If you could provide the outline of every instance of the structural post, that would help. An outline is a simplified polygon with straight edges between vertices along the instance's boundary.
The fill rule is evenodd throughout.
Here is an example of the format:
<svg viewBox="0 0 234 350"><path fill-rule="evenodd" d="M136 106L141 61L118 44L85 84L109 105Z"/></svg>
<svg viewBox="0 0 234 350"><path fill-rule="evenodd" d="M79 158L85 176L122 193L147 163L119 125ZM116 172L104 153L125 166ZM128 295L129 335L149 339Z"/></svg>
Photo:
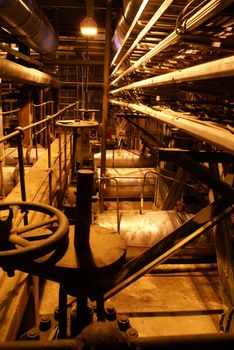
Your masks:
<svg viewBox="0 0 234 350"><path fill-rule="evenodd" d="M100 210L104 212L104 197L103 193L104 187L104 182L103 177L105 177L106 169L106 131L108 111L108 102L109 80L109 75L110 59L111 37L111 16L112 4L112 0L107 0L107 4L106 27L106 34L105 51L104 74L103 98L102 123L102 133L101 156L101 170L100 193Z"/></svg>
<svg viewBox="0 0 234 350"><path fill-rule="evenodd" d="M92 196L93 182L93 171L86 169L80 169L77 174L77 191L76 214L76 219L75 230L74 243L77 251L80 247L89 249L89 238L90 234L91 214Z"/></svg>

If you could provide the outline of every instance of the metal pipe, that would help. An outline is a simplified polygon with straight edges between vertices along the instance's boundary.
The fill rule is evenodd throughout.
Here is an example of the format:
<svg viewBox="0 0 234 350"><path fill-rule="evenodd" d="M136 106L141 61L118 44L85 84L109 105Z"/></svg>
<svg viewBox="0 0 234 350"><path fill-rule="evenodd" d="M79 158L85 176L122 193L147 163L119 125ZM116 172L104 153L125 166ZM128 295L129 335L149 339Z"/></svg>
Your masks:
<svg viewBox="0 0 234 350"><path fill-rule="evenodd" d="M223 0L222 2L219 0L211 0L208 4L204 6L198 11L190 18L186 22L186 31L188 32L194 29L220 11L229 5L233 3L233 0ZM123 77L131 72L143 64L147 62L154 56L164 50L171 45L176 44L181 37L177 30L175 30L170 34L163 40L146 54L143 56L116 78L111 84L112 85L116 84L118 80L122 79Z"/></svg>
<svg viewBox="0 0 234 350"><path fill-rule="evenodd" d="M111 65L114 65L123 47L131 33L137 23L145 8L149 1L150 0L143 0L142 3L139 8L136 15L131 24L122 42L111 63ZM122 59L120 64L118 64L118 65L112 73L111 76L116 71L121 63L122 63L123 59ZM170 4L172 1L174 0L170 0ZM118 29L118 25L116 31L116 33ZM127 55L124 55L124 59L126 56Z"/></svg>
<svg viewBox="0 0 234 350"><path fill-rule="evenodd" d="M124 55L111 74L112 77L116 72L117 72L121 65L137 45L140 41L147 33L155 23L161 16L163 14L173 1L174 0L165 0L147 24L138 35L136 39ZM122 43L121 47L115 55L111 64L113 65L115 62L122 48L125 43L126 39L125 39L128 35L129 34L127 33ZM133 22L134 23L136 18L137 18L137 14ZM130 32L131 28L130 26L128 33L129 32Z"/></svg>
<svg viewBox="0 0 234 350"><path fill-rule="evenodd" d="M135 104L122 102L120 101L110 100L110 103L131 109L145 114L149 116L157 119L161 121L174 126L192 135L197 138L205 141L214 145L218 148L226 151L234 155L234 140L233 135L230 131L223 129L219 128L217 132L217 128L208 125L205 127L197 121L187 120L183 114L184 113L179 113L173 114L173 111L164 112L155 110L151 108L141 104Z"/></svg>
<svg viewBox="0 0 234 350"><path fill-rule="evenodd" d="M9 78L14 80L17 81L34 85L40 85L53 86L58 87L60 83L59 84L59 80L54 77L50 75L40 71L33 68L28 68L14 62L10 61L6 59L1 59L0 72L0 76L3 78Z"/></svg>
<svg viewBox="0 0 234 350"><path fill-rule="evenodd" d="M56 51L58 44L58 37L48 19L45 15L43 11L38 6L36 1L32 0L4 0L0 2L0 25L8 31L15 35L27 46L38 52L46 54L50 54Z"/></svg>
<svg viewBox="0 0 234 350"><path fill-rule="evenodd" d="M89 247L90 228L91 222L91 211L92 201L93 179L93 171L86 169L80 169L77 174L77 191L76 214L76 219L74 239L74 244L76 249L85 248Z"/></svg>
<svg viewBox="0 0 234 350"><path fill-rule="evenodd" d="M158 76L135 82L112 91L109 93L114 94L118 93L122 91L145 87L157 86L167 84L172 84L190 81L195 81L199 80L219 78L230 77L234 75L234 56L227 57L217 60L210 62L208 62L191 67L179 70Z"/></svg>

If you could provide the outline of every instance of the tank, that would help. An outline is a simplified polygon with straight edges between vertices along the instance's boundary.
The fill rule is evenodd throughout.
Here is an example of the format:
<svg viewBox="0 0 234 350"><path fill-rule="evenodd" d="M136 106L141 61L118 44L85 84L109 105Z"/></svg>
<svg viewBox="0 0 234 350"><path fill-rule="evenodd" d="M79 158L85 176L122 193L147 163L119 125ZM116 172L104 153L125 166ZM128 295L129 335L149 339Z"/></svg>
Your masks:
<svg viewBox="0 0 234 350"><path fill-rule="evenodd" d="M181 214L173 210L169 211L158 211L154 210L150 211L146 211L141 214L139 212L128 210L130 211L121 211L120 220L120 234L125 240L128 247L148 247L156 243L166 236L190 218L193 214ZM116 231L117 231L117 214L114 212L106 212L97 214L94 224Z"/></svg>
<svg viewBox="0 0 234 350"><path fill-rule="evenodd" d="M149 154L142 156L139 150L132 150L130 151L122 149L119 150L107 150L106 153L106 167L130 168L131 167L135 168L146 167L151 167L155 166L155 159ZM101 153L98 153L94 154L94 167L100 167L101 165Z"/></svg>
<svg viewBox="0 0 234 350"><path fill-rule="evenodd" d="M106 181L106 185L104 191L104 198L116 198L118 195L118 198L133 199L135 198L140 199L145 175L147 172L147 175L145 179L144 190L143 192L144 198L152 198L154 197L157 175L150 172L155 172L155 168L107 168L106 171L107 178ZM98 177L100 177L100 169L98 169L97 172ZM116 192L118 187L118 193Z"/></svg>
<svg viewBox="0 0 234 350"><path fill-rule="evenodd" d="M32 165L36 160L36 153L37 153L38 158L44 154L45 150L44 148L39 148L38 147L37 152L36 151L36 148L23 148L24 164L28 165ZM16 148L10 147L5 150L5 154L7 154L7 156L5 159L5 165L16 165L18 162L18 152Z"/></svg>

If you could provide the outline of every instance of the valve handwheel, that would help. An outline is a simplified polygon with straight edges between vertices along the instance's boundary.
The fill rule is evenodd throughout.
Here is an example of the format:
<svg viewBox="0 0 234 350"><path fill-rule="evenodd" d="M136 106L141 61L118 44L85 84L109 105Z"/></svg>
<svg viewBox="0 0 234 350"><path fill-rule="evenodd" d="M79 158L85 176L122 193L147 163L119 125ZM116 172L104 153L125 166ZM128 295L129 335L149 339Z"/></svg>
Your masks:
<svg viewBox="0 0 234 350"><path fill-rule="evenodd" d="M28 202L5 202L0 204L0 265L17 264L27 262L31 259L36 259L51 252L67 242L68 238L69 225L67 217L59 210L51 206L43 204L39 204Z"/></svg>

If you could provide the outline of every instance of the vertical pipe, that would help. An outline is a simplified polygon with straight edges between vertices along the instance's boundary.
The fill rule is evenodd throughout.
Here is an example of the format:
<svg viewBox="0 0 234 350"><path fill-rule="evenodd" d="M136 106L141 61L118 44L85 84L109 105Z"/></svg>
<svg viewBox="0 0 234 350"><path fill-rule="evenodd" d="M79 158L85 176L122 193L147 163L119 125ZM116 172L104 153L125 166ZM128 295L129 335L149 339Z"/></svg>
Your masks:
<svg viewBox="0 0 234 350"><path fill-rule="evenodd" d="M59 332L58 337L59 339L63 339L67 337L67 295L62 285L60 283L59 290L59 322L58 320L59 326Z"/></svg>
<svg viewBox="0 0 234 350"><path fill-rule="evenodd" d="M111 20L112 4L112 0L107 0L106 26L106 34L105 51L104 74L103 97L102 123L102 132L101 155L101 170L100 193L100 209L103 213L104 209L104 179L106 171L106 131L108 111L108 102L109 80L109 70L110 64L111 32Z"/></svg>
<svg viewBox="0 0 234 350"><path fill-rule="evenodd" d="M47 146L48 158L48 162L49 180L49 204L52 205L52 177L51 160L51 150L50 133L50 125L51 121L49 119L46 123L47 125L46 129L47 137Z"/></svg>
<svg viewBox="0 0 234 350"><path fill-rule="evenodd" d="M77 191L76 214L76 219L74 240L74 244L76 249L83 247L88 249L89 245L90 228L91 220L91 209L92 201L93 179L93 171L86 169L80 169L77 174Z"/></svg>

